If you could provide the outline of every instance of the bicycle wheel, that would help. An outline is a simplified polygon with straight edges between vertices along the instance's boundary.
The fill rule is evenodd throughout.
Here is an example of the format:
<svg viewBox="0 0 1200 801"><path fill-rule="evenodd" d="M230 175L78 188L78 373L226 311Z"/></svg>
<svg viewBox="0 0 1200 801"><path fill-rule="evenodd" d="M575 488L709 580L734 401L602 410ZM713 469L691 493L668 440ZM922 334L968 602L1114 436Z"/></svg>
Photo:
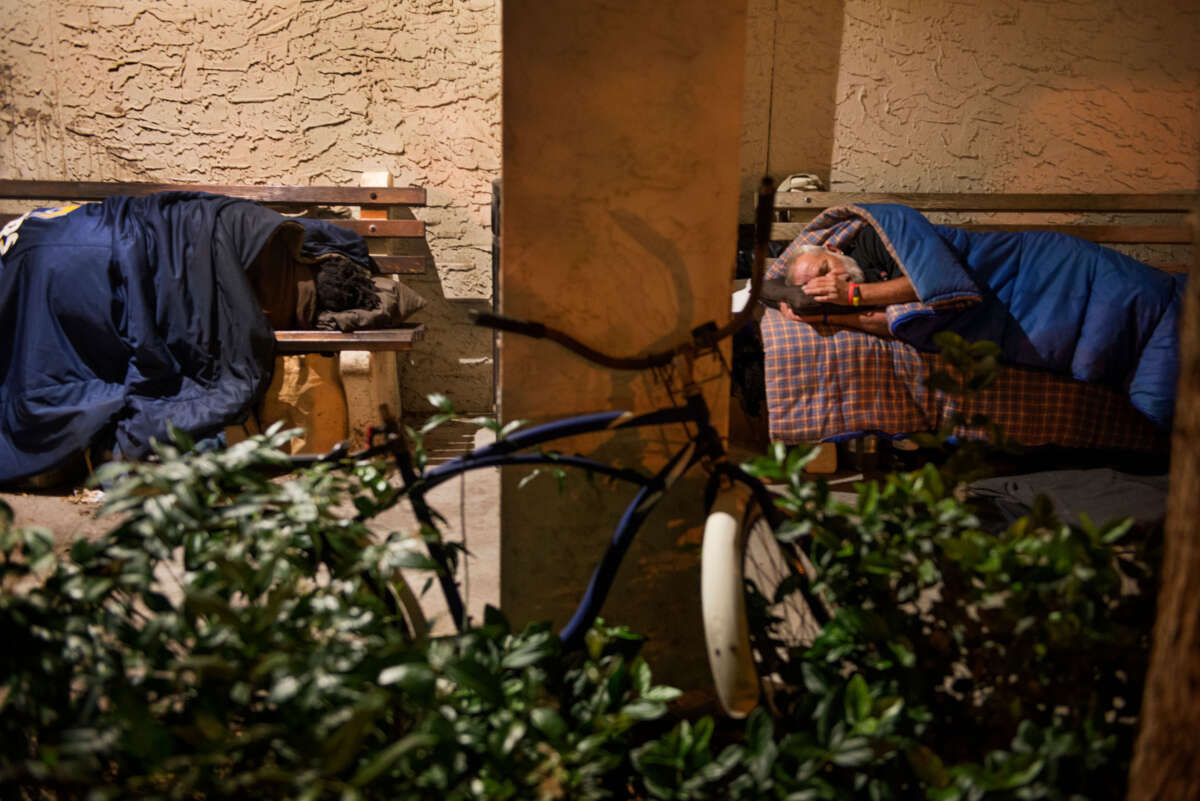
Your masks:
<svg viewBox="0 0 1200 801"><path fill-rule="evenodd" d="M757 502L743 503L735 492L720 493L706 522L702 551L702 605L709 660L719 703L725 714L737 718L745 717L764 698L774 709L773 696L784 682L780 670L818 635L822 621L828 618L807 585L813 569L799 550L777 541L770 523Z"/></svg>

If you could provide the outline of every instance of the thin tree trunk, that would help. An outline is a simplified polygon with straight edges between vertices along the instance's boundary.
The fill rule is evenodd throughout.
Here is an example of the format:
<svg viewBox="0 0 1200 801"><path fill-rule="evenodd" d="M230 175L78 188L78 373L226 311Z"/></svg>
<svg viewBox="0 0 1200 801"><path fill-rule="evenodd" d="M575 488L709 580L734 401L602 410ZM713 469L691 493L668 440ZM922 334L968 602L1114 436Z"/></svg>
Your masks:
<svg viewBox="0 0 1200 801"><path fill-rule="evenodd" d="M1126 801L1195 801L1200 798L1200 241L1200 207L1192 212L1194 261L1186 292L1184 317L1181 326L1181 372L1173 432L1164 561L1151 658Z"/></svg>

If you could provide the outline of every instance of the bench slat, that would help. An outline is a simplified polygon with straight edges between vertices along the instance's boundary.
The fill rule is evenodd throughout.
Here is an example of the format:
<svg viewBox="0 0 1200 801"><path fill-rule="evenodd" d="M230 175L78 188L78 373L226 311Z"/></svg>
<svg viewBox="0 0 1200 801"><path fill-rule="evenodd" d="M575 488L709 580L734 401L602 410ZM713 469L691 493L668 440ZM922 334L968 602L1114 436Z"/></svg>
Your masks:
<svg viewBox="0 0 1200 801"><path fill-rule="evenodd" d="M379 237L423 237L425 233L424 222L420 220L408 219L370 220L338 218L327 218L327 222L335 224L353 231L366 238Z"/></svg>
<svg viewBox="0 0 1200 801"><path fill-rule="evenodd" d="M425 231L423 221L406 219L392 220L367 220L343 218L319 218L339 226L353 231L366 238L392 237L411 238L423 238ZM21 215L13 214L0 214L0 226Z"/></svg>
<svg viewBox="0 0 1200 801"><path fill-rule="evenodd" d="M410 324L396 329L367 330L347 333L315 330L280 330L275 332L277 353L302 353L351 350L358 351L410 351L413 343L424 339L425 324Z"/></svg>
<svg viewBox="0 0 1200 801"><path fill-rule="evenodd" d="M426 257L422 255L409 255L389 256L372 254L373 259L379 267L381 273L388 274L424 274L426 267Z"/></svg>
<svg viewBox="0 0 1200 801"><path fill-rule="evenodd" d="M972 231L1053 231L1071 235L1094 242L1130 244L1190 244L1193 240L1193 232L1189 226L1162 225L1122 225L1118 224L1100 225L994 224L952 224L957 228ZM771 239L777 241L791 241L800 234L806 223L802 222L772 223Z"/></svg>
<svg viewBox="0 0 1200 801"><path fill-rule="evenodd" d="M1200 206L1200 193L1132 194L1009 194L963 193L868 193L791 191L776 193L776 209L821 209L833 206L872 203L896 203L927 211L1016 212L1187 212Z"/></svg>
<svg viewBox="0 0 1200 801"><path fill-rule="evenodd" d="M89 182L0 180L0 198L50 200L99 200L115 195L143 196L163 191L197 191L255 200L259 202L296 205L351 205L377 207L400 205L423 206L426 202L426 189L418 187L279 186L260 186L205 184L172 184L137 182Z"/></svg>

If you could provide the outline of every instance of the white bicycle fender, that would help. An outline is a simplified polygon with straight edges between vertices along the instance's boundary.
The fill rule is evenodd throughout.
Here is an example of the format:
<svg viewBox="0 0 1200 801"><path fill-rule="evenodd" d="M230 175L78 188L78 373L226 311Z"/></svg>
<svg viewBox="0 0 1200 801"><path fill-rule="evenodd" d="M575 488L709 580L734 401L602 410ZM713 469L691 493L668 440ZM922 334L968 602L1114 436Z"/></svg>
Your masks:
<svg viewBox="0 0 1200 801"><path fill-rule="evenodd" d="M707 519L703 537L701 563L701 597L707 652L719 704L726 714L734 718L744 718L758 704L760 689L752 657L745 607L743 584L743 547L741 527L743 504L737 492L726 490L719 494Z"/></svg>

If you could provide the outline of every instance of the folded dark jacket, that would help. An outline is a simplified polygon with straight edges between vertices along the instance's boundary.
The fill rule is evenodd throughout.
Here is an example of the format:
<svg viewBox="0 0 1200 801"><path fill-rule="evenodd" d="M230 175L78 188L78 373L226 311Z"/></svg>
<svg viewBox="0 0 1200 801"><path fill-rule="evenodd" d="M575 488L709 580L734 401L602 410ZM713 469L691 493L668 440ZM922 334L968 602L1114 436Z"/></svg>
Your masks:
<svg viewBox="0 0 1200 801"><path fill-rule="evenodd" d="M394 327L425 306L426 302L424 298L403 284L384 276L374 276L372 279L375 284L380 303L377 309L354 309L336 312L322 311L316 315L315 329L346 332Z"/></svg>

